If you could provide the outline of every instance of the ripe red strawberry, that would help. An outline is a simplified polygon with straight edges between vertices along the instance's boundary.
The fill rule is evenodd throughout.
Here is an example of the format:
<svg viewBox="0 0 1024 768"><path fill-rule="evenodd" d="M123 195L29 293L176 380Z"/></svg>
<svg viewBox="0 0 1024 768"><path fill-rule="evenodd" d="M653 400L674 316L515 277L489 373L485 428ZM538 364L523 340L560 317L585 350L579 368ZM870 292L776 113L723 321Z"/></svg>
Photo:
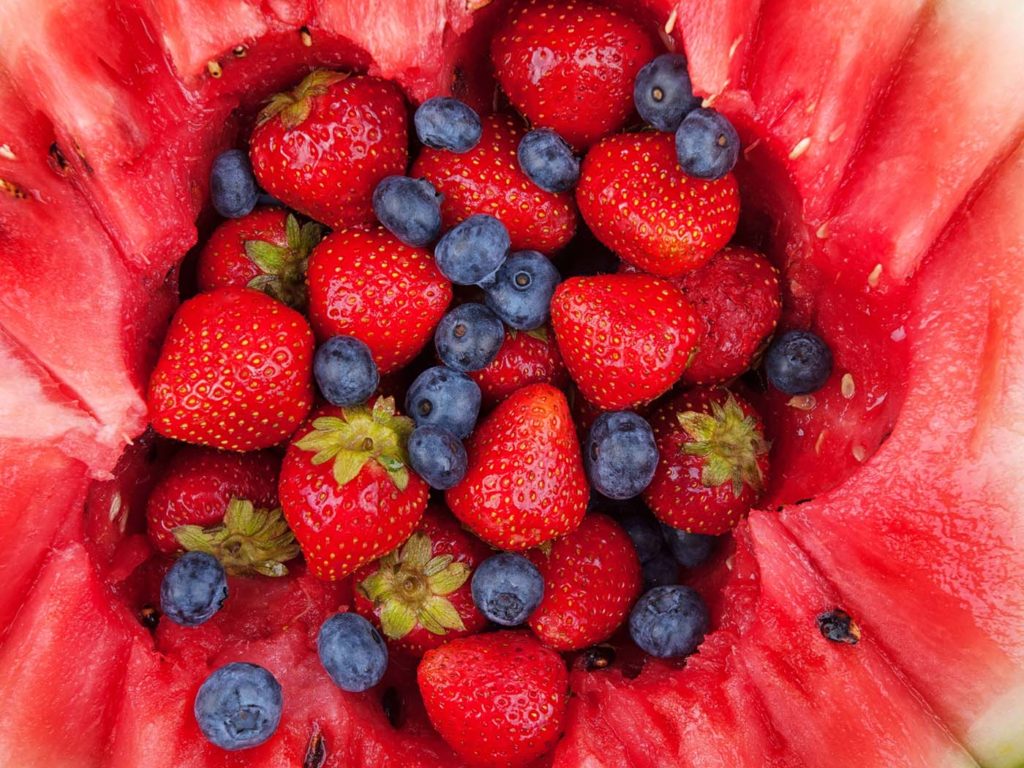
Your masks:
<svg viewBox="0 0 1024 768"><path fill-rule="evenodd" d="M529 384L545 382L561 389L568 385L569 378L552 331L547 326L530 332L522 332L506 328L504 341L495 359L483 369L467 373L480 387L485 407L496 404L517 390Z"/></svg>
<svg viewBox="0 0 1024 768"><path fill-rule="evenodd" d="M700 266L729 241L736 229L739 213L739 196L737 184L732 174L713 181L690 178L683 173L676 157L673 135L658 132L611 135L592 148L583 161L576 196L582 216L599 240L626 261L647 272L666 277L677 276Z"/></svg>
<svg viewBox="0 0 1024 768"><path fill-rule="evenodd" d="M420 691L430 719L437 731L464 761L472 765L511 768L528 765L552 747L562 731L568 693L568 674L562 658L524 631L501 631L457 639L425 655L416 673Z"/></svg>
<svg viewBox="0 0 1024 768"><path fill-rule="evenodd" d="M250 156L255 176L264 189L289 206L314 219L338 228L373 222L372 194L379 181L389 175L404 174L408 161L407 112L402 93L394 83L370 76L352 76L326 70L314 70L291 92L274 95L260 114L250 140Z"/></svg>
<svg viewBox="0 0 1024 768"><path fill-rule="evenodd" d="M470 579L476 566L492 553L487 546L464 530L444 508L434 506L427 509L417 529L403 545L377 561L361 568L353 577L355 592L354 610L381 627L390 648L417 656L454 638L477 633L486 626L487 620L477 609L471 596Z"/></svg>
<svg viewBox="0 0 1024 768"><path fill-rule="evenodd" d="M310 321L320 340L336 335L353 335L368 345L381 372L386 373L399 369L415 357L432 338L435 328L453 298L451 284L439 271L429 251L404 244L385 229L378 227L370 230L354 229L340 230L327 237L315 248L309 264Z"/></svg>
<svg viewBox="0 0 1024 768"><path fill-rule="evenodd" d="M683 375L683 381L700 384L724 382L750 369L778 323L781 311L781 298L778 272L764 256L748 248L734 247L723 250L702 267L679 278L676 283L684 292L704 326L704 332L698 342L698 351Z"/></svg>
<svg viewBox="0 0 1024 768"><path fill-rule="evenodd" d="M231 287L201 294L183 303L174 315L149 384L148 401L151 422L158 433L181 441L237 451L249 451L273 446L291 435L308 413L313 397L311 369L314 343L310 327L302 315L257 290Z"/></svg>
<svg viewBox="0 0 1024 768"><path fill-rule="evenodd" d="M197 264L198 289L203 292L226 286L247 287L259 290L297 309L305 308L306 301L306 267L309 254L321 237L323 229L313 221L300 225L295 216L280 208L260 208L241 218L225 220L213 233L200 253Z"/></svg>
<svg viewBox="0 0 1024 768"><path fill-rule="evenodd" d="M545 590L542 602L529 618L529 625L541 640L550 647L560 651L578 650L608 639L625 620L641 589L641 569L634 545L626 532L608 516L590 513L575 531L553 543L549 555L537 550L531 553L531 558L544 577Z"/></svg>
<svg viewBox="0 0 1024 768"><path fill-rule="evenodd" d="M552 128L578 149L584 149L602 137L619 130L634 113L633 94L634 80L639 69L659 53L652 38L641 24L623 11L580 0L523 0L512 7L492 43L491 55L498 81L511 102L534 126Z"/></svg>
<svg viewBox="0 0 1024 768"><path fill-rule="evenodd" d="M716 535L728 532L760 498L768 470L768 448L761 419L750 403L740 396L722 387L709 387L685 391L660 405L649 417L661 456L653 480L642 496L661 522L691 532Z"/></svg>
<svg viewBox="0 0 1024 768"><path fill-rule="evenodd" d="M644 274L618 274L571 278L558 287L552 301L551 316L560 351L570 374L585 398L600 408L612 410L634 407L651 401L670 389L682 374L699 337L700 325L681 290L668 281Z"/></svg>
<svg viewBox="0 0 1024 768"><path fill-rule="evenodd" d="M279 484L279 496L287 521L293 530L312 573L322 579L339 580L390 551L407 539L419 522L426 505L429 489L425 482L407 468L406 444L413 427L412 419L396 414L394 399L379 396L372 405L343 408L327 406L318 409L291 441L283 461Z"/></svg>
<svg viewBox="0 0 1024 768"><path fill-rule="evenodd" d="M515 153L524 131L515 118L503 115L491 115L482 118L482 134L480 142L470 151L461 154L424 147L412 167L411 176L428 179L443 196L442 213L444 227L449 228L475 214L488 214L500 219L508 229L513 250L535 249L549 255L564 247L573 236L577 223L576 209L571 193L554 194L540 189L521 170Z"/></svg>
<svg viewBox="0 0 1024 768"><path fill-rule="evenodd" d="M541 383L519 389L505 400L479 425L467 444L468 470L462 482L447 492L448 505L457 517L480 538L498 548L510 550L523 550L569 533L579 525L585 513L589 494L578 442L565 396L551 385Z"/></svg>

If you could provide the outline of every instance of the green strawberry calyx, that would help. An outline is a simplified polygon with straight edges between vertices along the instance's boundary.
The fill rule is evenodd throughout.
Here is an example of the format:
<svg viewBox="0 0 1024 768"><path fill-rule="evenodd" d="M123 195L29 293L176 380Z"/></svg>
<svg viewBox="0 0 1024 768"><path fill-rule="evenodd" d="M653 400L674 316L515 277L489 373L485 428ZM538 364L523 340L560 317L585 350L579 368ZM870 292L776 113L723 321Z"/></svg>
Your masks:
<svg viewBox="0 0 1024 768"><path fill-rule="evenodd" d="M208 527L193 525L178 526L173 531L176 541L187 551L205 552L217 558L227 573L234 575L259 575L279 577L289 573L285 563L300 555L299 546L280 509L257 509L250 501L234 498L228 504L222 523Z"/></svg>
<svg viewBox="0 0 1024 768"><path fill-rule="evenodd" d="M344 486L358 475L366 463L372 460L381 466L399 491L405 491L410 479L406 446L414 427L412 419L397 414L394 397L378 397L371 408L365 405L341 408L341 416L323 416L312 421L313 430L296 442L297 448L314 453L312 464L319 465L331 461L334 479L339 486Z"/></svg>
<svg viewBox="0 0 1024 768"><path fill-rule="evenodd" d="M248 282L248 287L261 291L294 308L301 310L307 305L306 273L310 252L322 240L323 228L313 221L300 225L294 214L288 214L286 221L286 247L262 240L248 240L244 242L244 249L248 259L260 269L261 273Z"/></svg>
<svg viewBox="0 0 1024 768"><path fill-rule="evenodd" d="M402 547L381 558L378 569L358 585L360 592L378 607L383 632L390 639L401 639L418 626L435 635L444 635L450 630L465 631L465 626L457 610L447 596L461 588L469 578L470 569L467 564L455 561L452 554L432 555L432 542L425 533L417 532L412 535Z"/></svg>
<svg viewBox="0 0 1024 768"><path fill-rule="evenodd" d="M280 116L282 123L286 129L292 129L302 124L310 115L312 98L326 94L331 86L346 79L349 75L345 73L322 69L317 69L312 72L291 91L276 94L271 97L257 118L257 124L262 125L276 116Z"/></svg>
<svg viewBox="0 0 1024 768"><path fill-rule="evenodd" d="M706 487L717 487L727 482L731 482L734 495L739 496L746 484L759 492L763 487L764 481L758 460L768 451L768 444L755 420L745 413L731 393L724 403L710 402L710 413L695 411L687 411L677 415L678 422L690 438L681 448L686 454L705 458L701 480Z"/></svg>

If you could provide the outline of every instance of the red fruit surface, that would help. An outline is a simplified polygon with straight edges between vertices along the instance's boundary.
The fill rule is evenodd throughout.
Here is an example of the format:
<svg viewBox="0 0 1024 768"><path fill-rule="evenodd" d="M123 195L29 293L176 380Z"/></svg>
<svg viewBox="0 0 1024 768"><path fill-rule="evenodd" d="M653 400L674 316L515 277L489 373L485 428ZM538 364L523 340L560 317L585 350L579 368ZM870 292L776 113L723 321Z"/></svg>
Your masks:
<svg viewBox="0 0 1024 768"><path fill-rule="evenodd" d="M495 359L484 368L467 373L480 387L484 406L488 407L501 401L520 388L533 383L548 383L559 389L565 388L570 380L555 339L553 331L547 326L536 332L521 332L506 328L504 340Z"/></svg>

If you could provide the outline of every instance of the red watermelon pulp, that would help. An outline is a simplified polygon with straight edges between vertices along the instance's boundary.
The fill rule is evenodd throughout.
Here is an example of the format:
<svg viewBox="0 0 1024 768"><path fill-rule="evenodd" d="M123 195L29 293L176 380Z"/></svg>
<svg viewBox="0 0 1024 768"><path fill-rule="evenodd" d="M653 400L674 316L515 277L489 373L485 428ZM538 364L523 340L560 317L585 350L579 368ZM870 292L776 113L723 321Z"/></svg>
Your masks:
<svg viewBox="0 0 1024 768"><path fill-rule="evenodd" d="M833 379L809 401L766 396L776 471L771 503L740 529L713 599L715 631L684 667L657 662L574 673L569 728L548 763L558 766L921 766L1024 767L1024 87L1024 5L1016 0L650 0L638 11L687 54L696 90L738 124L746 146L739 171L744 201L743 237L767 249L785 274L788 323L814 326L837 355ZM457 765L397 676L384 693L344 694L329 684L310 649L310 632L348 596L296 572L284 586L303 596L258 621L219 616L204 641L179 648L170 629L153 636L139 623L133 590L148 554L137 514L151 459L142 389L177 292L177 266L198 237L212 156L234 141L263 97L317 64L369 70L400 82L413 101L450 90L483 106L490 97L484 50L502 4L462 0L276 0L259 4L240 0L10 0L0 11L0 488L0 767L124 767ZM200 738L190 710L195 690L210 668L229 660L258 660L280 677L288 704L276 738L243 755L220 752ZM854 616L863 637L855 646L828 642L814 617L838 606ZM272 599L255 593L242 606Z"/></svg>

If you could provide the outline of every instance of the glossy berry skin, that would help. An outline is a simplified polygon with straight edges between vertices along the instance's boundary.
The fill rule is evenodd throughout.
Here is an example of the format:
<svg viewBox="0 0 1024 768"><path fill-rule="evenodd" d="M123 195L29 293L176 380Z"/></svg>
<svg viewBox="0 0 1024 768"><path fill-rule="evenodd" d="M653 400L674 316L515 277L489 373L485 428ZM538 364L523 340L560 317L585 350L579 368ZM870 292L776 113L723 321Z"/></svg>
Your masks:
<svg viewBox="0 0 1024 768"><path fill-rule="evenodd" d="M545 594L540 605L529 618L529 626L546 645L561 651L577 650L607 640L625 620L641 589L641 566L631 539L620 526L609 517L598 514L589 514L575 531L553 543L549 555L539 551L531 551L531 558L544 576Z"/></svg>
<svg viewBox="0 0 1024 768"><path fill-rule="evenodd" d="M248 288L223 288L186 300L175 313L149 383L148 398L150 420L157 433L181 441L236 451L251 451L275 445L289 436L307 414L313 399L312 375L313 337L304 316L262 293Z"/></svg>
<svg viewBox="0 0 1024 768"><path fill-rule="evenodd" d="M457 639L425 655L417 671L418 684L430 720L436 730L464 761L472 765L510 768L527 766L553 747L563 729L568 693L568 674L562 658L524 631L506 630Z"/></svg>
<svg viewBox="0 0 1024 768"><path fill-rule="evenodd" d="M228 586L224 569L213 555L200 552L187 552L174 563L164 576L160 592L160 604L163 614L169 619L182 626L197 626L206 622L216 614L228 596Z"/></svg>
<svg viewBox="0 0 1024 768"><path fill-rule="evenodd" d="M282 689L275 677L267 670L255 664L236 662L220 667L212 672L199 689L194 704L194 716L204 737L220 749L232 751L255 747L267 741L275 732L280 722L283 706Z"/></svg>
<svg viewBox="0 0 1024 768"><path fill-rule="evenodd" d="M690 569L698 567L707 561L714 549L717 542L717 537L683 531L666 525L662 525L664 538L673 557L678 564Z"/></svg>
<svg viewBox="0 0 1024 768"><path fill-rule="evenodd" d="M475 570L472 581L472 593L474 602L485 617L496 624L508 627L522 625L540 603L544 594L544 579L537 567L527 558L519 554L506 552L491 556Z"/></svg>
<svg viewBox="0 0 1024 768"><path fill-rule="evenodd" d="M406 396L406 411L419 426L432 425L447 429L460 439L468 437L476 423L481 404L481 389L468 375L443 366L434 366L423 371L411 384Z"/></svg>
<svg viewBox="0 0 1024 768"><path fill-rule="evenodd" d="M340 230L328 236L315 248L309 263L310 320L318 338L322 340L339 335L354 336L368 345L381 374L391 373L409 363L429 342L452 297L451 284L438 270L429 251L406 245L382 228Z"/></svg>
<svg viewBox="0 0 1024 768"><path fill-rule="evenodd" d="M700 180L684 175L676 157L673 138L670 134L648 132L610 136L594 147L583 161L576 197L582 216L600 242L638 269L665 277L675 277L701 266L726 244L735 232L739 215L739 193L735 178L730 174L717 181Z"/></svg>
<svg viewBox="0 0 1024 768"><path fill-rule="evenodd" d="M611 499L628 499L639 495L649 484L658 463L658 451L650 425L639 415L631 411L615 411L601 414L591 426L584 451L585 464L591 485L600 493Z"/></svg>
<svg viewBox="0 0 1024 768"><path fill-rule="evenodd" d="M464 478L467 467L467 456L465 448L457 436L447 429L432 424L415 428L409 439L408 447L410 466L432 488L438 490L446 490L455 486Z"/></svg>
<svg viewBox="0 0 1024 768"><path fill-rule="evenodd" d="M378 684L386 671L388 663L388 652L386 644L378 629L363 617L355 613L336 613L324 622L318 634L317 648L320 661L334 683L344 691L355 693L367 690Z"/></svg>
<svg viewBox="0 0 1024 768"><path fill-rule="evenodd" d="M739 157L740 139L735 129L727 118L716 110L698 107L685 116L675 134L675 142L677 158L684 173L694 178L713 180L721 179L733 169Z"/></svg>
<svg viewBox="0 0 1024 768"><path fill-rule="evenodd" d="M551 299L561 278L557 269L546 256L536 251L521 251L511 255L496 273L493 279L485 288L485 303L505 324L514 329L528 331L546 324L549 320Z"/></svg>
<svg viewBox="0 0 1024 768"><path fill-rule="evenodd" d="M233 149L221 153L214 161L210 173L210 183L211 203L218 213L226 218L240 218L250 213L256 205L258 189L248 157L243 150Z"/></svg>
<svg viewBox="0 0 1024 768"><path fill-rule="evenodd" d="M436 239L441 230L440 196L428 181L401 176L387 176L375 188L372 199L374 211L380 223L400 240L408 245L419 247L428 245Z"/></svg>
<svg viewBox="0 0 1024 768"><path fill-rule="evenodd" d="M633 96L636 109L642 119L656 129L665 132L675 132L686 115L701 104L701 100L693 95L685 57L680 54L666 53L658 56L642 67L635 78Z"/></svg>
<svg viewBox="0 0 1024 768"><path fill-rule="evenodd" d="M817 335L808 331L788 331L774 340L765 356L764 367L769 383L784 394L799 395L812 393L824 386L831 374L833 366L833 360L831 351L825 342Z"/></svg>
<svg viewBox="0 0 1024 768"><path fill-rule="evenodd" d="M318 347L314 360L314 374L319 390L327 402L336 406L354 406L366 401L378 387L380 377L370 349L365 343L351 336L334 336Z"/></svg>
<svg viewBox="0 0 1024 768"><path fill-rule="evenodd" d="M717 254L703 266L679 278L675 283L682 289L702 324L703 330L696 353L683 375L683 381L695 384L723 383L752 368L778 323L782 304L778 272L764 256L748 248L729 247Z"/></svg>
<svg viewBox="0 0 1024 768"><path fill-rule="evenodd" d="M582 0L520 0L509 11L505 21L492 41L491 56L499 83L511 102L533 125L553 129L578 149L586 148L602 137L621 129L633 112L633 83L638 70L656 54L654 42L643 26L625 12Z"/></svg>
<svg viewBox="0 0 1024 768"><path fill-rule="evenodd" d="M526 333L506 328L505 338L494 360L484 368L467 374L480 386L484 404L488 406L496 404L524 386L535 383L548 383L562 390L571 382L553 333L550 327L546 326Z"/></svg>
<svg viewBox="0 0 1024 768"><path fill-rule="evenodd" d="M418 139L427 147L461 153L469 151L481 140L481 122L478 114L469 105L455 98L438 96L425 101L416 110L414 116L414 125Z"/></svg>
<svg viewBox="0 0 1024 768"><path fill-rule="evenodd" d="M488 365L496 356L504 338L504 328L499 318L486 306L476 303L466 303L456 307L443 317L437 326L435 334L435 346L439 358L447 367L464 372L478 370Z"/></svg>
<svg viewBox="0 0 1024 768"><path fill-rule="evenodd" d="M690 655L697 649L709 628L709 614L704 601L694 589L683 586L662 586L650 590L639 599L630 616L629 626L631 636L636 644L648 654L661 658L678 658Z"/></svg>
<svg viewBox="0 0 1024 768"><path fill-rule="evenodd" d="M443 228L450 228L475 214L488 214L500 220L508 230L513 250L533 249L546 253L554 253L567 245L576 230L577 218L575 203L570 193L554 194L540 189L521 170L517 157L518 144L525 132L516 118L505 115L490 115L482 118L482 139L472 150L459 154L447 151L424 148L414 163L409 175L429 180L444 198L442 202Z"/></svg>
<svg viewBox="0 0 1024 768"><path fill-rule="evenodd" d="M521 169L537 186L546 191L554 193L568 192L574 188L579 178L579 161L568 144L556 132L542 128L530 131L521 139L517 151L517 158Z"/></svg>
<svg viewBox="0 0 1024 768"><path fill-rule="evenodd" d="M588 490L577 438L564 393L547 384L533 384L518 390L502 402L479 425L467 444L469 467L464 481L446 493L449 509L476 535L493 546L507 550L524 550L568 533L578 527L586 510Z"/></svg>
<svg viewBox="0 0 1024 768"><path fill-rule="evenodd" d="M572 278L562 283L556 291L552 303L552 323L565 364L584 397L599 408L610 410L632 408L651 401L668 391L682 375L699 337L700 326L682 291L668 281L644 274L619 274Z"/></svg>
<svg viewBox="0 0 1024 768"><path fill-rule="evenodd" d="M373 223L372 196L377 184L386 176L404 174L408 161L407 113L403 96L396 84L371 76L350 76L317 69L289 94L277 94L262 112L250 140L250 156L255 174L262 187L288 206L335 229Z"/></svg>
<svg viewBox="0 0 1024 768"><path fill-rule="evenodd" d="M440 271L456 285L487 284L506 260L511 243L508 230L497 218L484 214L475 214L456 225L443 236L435 248L434 257Z"/></svg>

